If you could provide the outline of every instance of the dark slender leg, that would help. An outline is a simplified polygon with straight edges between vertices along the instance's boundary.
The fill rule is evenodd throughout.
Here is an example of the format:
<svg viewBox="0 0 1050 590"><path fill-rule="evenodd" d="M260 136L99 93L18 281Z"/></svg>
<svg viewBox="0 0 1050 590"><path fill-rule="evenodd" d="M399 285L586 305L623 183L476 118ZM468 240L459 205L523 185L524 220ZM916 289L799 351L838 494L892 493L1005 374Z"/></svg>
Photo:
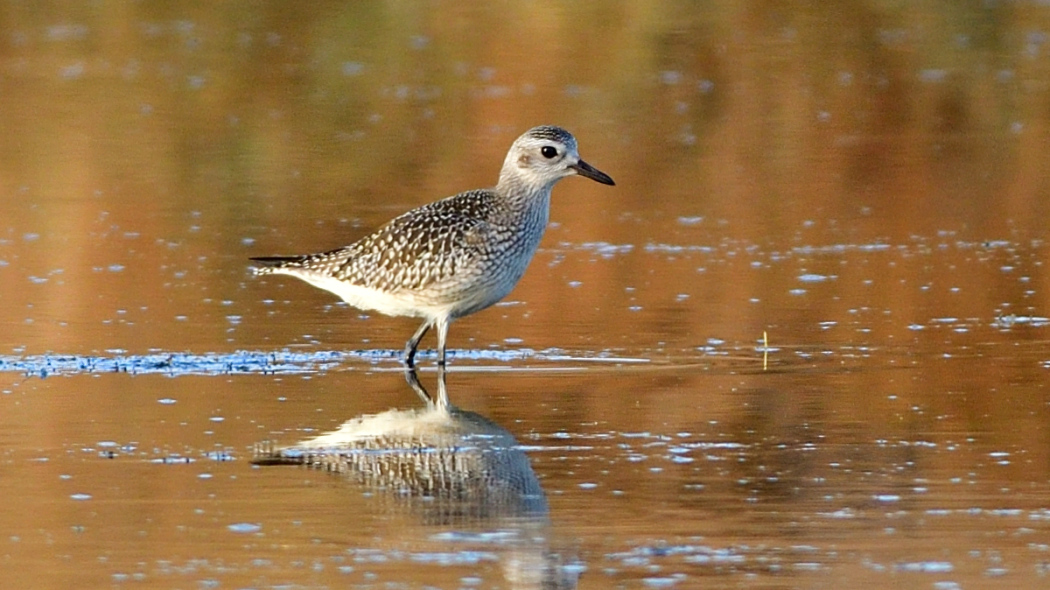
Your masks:
<svg viewBox="0 0 1050 590"><path fill-rule="evenodd" d="M446 365L446 345L447 337L450 321L447 317L438 319L437 323L438 335L437 333L438 343L438 365L442 370Z"/></svg>
<svg viewBox="0 0 1050 590"><path fill-rule="evenodd" d="M425 320L407 343L405 349L405 364L410 368L414 368L414 359L419 343L430 328L432 324L432 320Z"/></svg>

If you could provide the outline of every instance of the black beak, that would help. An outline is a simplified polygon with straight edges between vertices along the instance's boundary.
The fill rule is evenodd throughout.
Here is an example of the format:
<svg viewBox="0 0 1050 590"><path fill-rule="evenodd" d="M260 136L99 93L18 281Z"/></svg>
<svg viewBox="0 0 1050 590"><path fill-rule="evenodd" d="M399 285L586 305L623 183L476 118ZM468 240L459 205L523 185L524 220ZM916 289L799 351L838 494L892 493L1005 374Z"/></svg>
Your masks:
<svg viewBox="0 0 1050 590"><path fill-rule="evenodd" d="M606 185L616 185L611 177L588 164L581 159L574 165L569 167L573 169L580 175Z"/></svg>

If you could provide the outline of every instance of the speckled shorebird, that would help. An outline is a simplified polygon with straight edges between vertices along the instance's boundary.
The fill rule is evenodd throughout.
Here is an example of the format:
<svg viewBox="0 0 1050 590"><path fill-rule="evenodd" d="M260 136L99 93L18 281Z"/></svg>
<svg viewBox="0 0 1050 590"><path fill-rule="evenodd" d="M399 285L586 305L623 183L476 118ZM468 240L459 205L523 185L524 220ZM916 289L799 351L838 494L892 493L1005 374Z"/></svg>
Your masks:
<svg viewBox="0 0 1050 590"><path fill-rule="evenodd" d="M405 363L411 367L421 339L433 325L438 329L438 364L445 366L447 333L451 321L489 307L507 295L522 277L538 246L548 222L551 189L562 178L577 174L607 185L614 185L612 178L580 159L575 138L567 131L557 126L539 126L529 130L512 143L494 188L467 191L406 212L349 246L317 254L251 258L267 266L255 269L256 274L286 274L333 293L354 307L394 316L421 317L424 321L405 346Z"/></svg>

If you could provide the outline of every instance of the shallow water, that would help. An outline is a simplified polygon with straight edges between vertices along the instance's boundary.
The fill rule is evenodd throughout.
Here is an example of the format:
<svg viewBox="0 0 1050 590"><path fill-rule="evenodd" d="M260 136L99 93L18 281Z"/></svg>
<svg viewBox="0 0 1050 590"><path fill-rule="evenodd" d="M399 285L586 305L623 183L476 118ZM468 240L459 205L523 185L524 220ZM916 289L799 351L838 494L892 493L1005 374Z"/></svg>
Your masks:
<svg viewBox="0 0 1050 590"><path fill-rule="evenodd" d="M941 9L861 3L840 10L680 4L463 7L317 4L296 12L232 3L221 11L174 3L61 14L8 8L0 64L0 118L10 139L0 149L0 584L5 587L874 588L1037 588L1050 579L1050 326L1048 122L1050 10L1032 3ZM406 380L397 358L416 322L364 314L292 278L250 276L248 256L323 250L347 243L407 208L494 180L506 148L526 127L559 123L576 133L584 159L616 178L616 188L571 178L555 187L550 228L524 280L503 303L452 324L448 397L461 414L433 415ZM425 350L418 378L429 392L439 391L432 351ZM321 458L315 468L274 463L280 454Z"/></svg>

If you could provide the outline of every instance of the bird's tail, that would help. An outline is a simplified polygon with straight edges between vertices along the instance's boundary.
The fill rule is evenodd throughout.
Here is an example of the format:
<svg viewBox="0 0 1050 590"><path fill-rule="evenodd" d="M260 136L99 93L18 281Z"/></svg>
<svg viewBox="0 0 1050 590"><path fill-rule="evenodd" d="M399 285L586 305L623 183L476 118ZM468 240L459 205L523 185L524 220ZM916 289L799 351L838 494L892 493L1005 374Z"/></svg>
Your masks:
<svg viewBox="0 0 1050 590"><path fill-rule="evenodd" d="M268 256L264 257L252 257L250 260L260 264L252 268L254 275L270 274L280 269L293 268L299 267L306 258L302 256Z"/></svg>

